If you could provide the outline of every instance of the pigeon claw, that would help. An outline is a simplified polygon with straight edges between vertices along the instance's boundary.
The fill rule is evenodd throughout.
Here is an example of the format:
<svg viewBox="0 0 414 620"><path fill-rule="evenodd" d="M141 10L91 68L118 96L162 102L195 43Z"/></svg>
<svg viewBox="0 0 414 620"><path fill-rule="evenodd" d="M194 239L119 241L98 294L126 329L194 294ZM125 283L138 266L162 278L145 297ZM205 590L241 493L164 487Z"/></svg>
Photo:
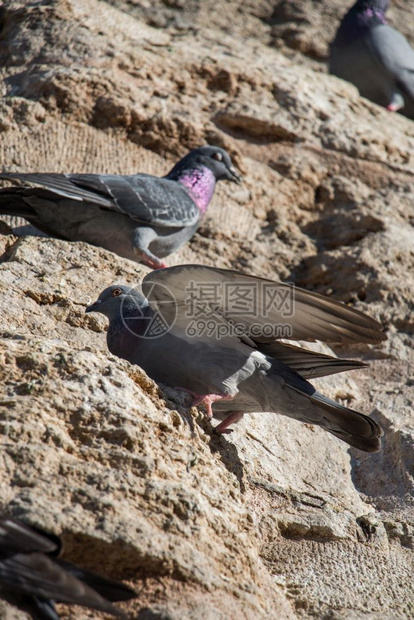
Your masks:
<svg viewBox="0 0 414 620"><path fill-rule="evenodd" d="M212 404L215 402L222 400L232 400L233 396L213 394L201 395L195 392L185 388L176 388L181 389L193 396L194 399L193 406L198 406L202 404L206 407L207 411L207 416L209 420L213 417Z"/></svg>
<svg viewBox="0 0 414 620"><path fill-rule="evenodd" d="M164 261L159 261L159 267L154 267L155 271L157 269L164 269L168 267L167 263L163 262Z"/></svg>
<svg viewBox="0 0 414 620"><path fill-rule="evenodd" d="M230 434L234 430L228 428L231 424L236 423L243 418L244 412L240 411L236 411L231 413L218 425L214 428L214 432L218 434Z"/></svg>
<svg viewBox="0 0 414 620"><path fill-rule="evenodd" d="M166 269L166 267L168 267L167 263L164 263L164 261L158 259L154 260L152 259L147 256L143 259L143 262L147 267L151 267L151 269Z"/></svg>
<svg viewBox="0 0 414 620"><path fill-rule="evenodd" d="M155 256L153 255L143 254L142 258L141 259L144 264L149 267L155 270L167 268L168 266L165 262L160 260Z"/></svg>
<svg viewBox="0 0 414 620"><path fill-rule="evenodd" d="M392 96L391 100L387 106L387 110L391 112L397 112L404 107L404 100L402 96L398 93L394 93Z"/></svg>
<svg viewBox="0 0 414 620"><path fill-rule="evenodd" d="M401 108L395 104L391 103L387 106L387 110L391 112L396 112Z"/></svg>
<svg viewBox="0 0 414 620"><path fill-rule="evenodd" d="M215 394L202 395L198 395L194 394L196 399L192 405L197 406L202 404L206 407L208 420L213 417L212 404L215 402L223 400L230 400L234 397L230 396L226 396Z"/></svg>

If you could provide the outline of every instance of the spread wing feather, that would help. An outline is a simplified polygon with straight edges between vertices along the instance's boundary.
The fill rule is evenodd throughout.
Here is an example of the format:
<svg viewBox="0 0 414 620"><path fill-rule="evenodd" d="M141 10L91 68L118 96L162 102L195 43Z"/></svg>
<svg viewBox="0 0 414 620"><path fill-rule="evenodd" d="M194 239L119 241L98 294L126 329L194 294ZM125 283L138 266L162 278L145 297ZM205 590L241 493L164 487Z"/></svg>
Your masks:
<svg viewBox="0 0 414 620"><path fill-rule="evenodd" d="M366 315L339 302L291 285L242 274L234 271L195 265L181 265L149 273L142 282L142 289L152 308L159 310L170 325L175 320L175 328L185 330L195 316L229 324L238 325L243 333L257 345L273 342L281 338L292 340L316 340L339 343L367 342L376 343L386 339L380 324Z"/></svg>

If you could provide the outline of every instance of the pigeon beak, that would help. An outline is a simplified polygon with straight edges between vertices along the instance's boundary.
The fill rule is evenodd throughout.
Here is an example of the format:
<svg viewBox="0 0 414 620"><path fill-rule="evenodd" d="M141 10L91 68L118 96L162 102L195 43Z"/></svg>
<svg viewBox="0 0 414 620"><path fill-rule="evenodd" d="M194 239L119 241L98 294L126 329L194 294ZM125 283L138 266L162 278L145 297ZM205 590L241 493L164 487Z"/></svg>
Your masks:
<svg viewBox="0 0 414 620"><path fill-rule="evenodd" d="M231 175L230 179L229 180L234 183L239 184L242 182L242 178L241 176L233 166L232 166L228 168Z"/></svg>
<svg viewBox="0 0 414 620"><path fill-rule="evenodd" d="M87 307L85 311L87 313L92 312L99 311L99 305L103 302L99 299L92 304Z"/></svg>

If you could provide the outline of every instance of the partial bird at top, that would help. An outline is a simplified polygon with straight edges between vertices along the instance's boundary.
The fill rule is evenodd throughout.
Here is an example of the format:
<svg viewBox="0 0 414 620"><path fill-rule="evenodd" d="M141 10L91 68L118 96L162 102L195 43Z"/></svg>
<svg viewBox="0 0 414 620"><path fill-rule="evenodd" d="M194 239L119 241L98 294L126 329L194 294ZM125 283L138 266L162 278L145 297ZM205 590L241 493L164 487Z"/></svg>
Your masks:
<svg viewBox="0 0 414 620"><path fill-rule="evenodd" d="M390 0L357 0L342 21L330 48L329 71L333 74L354 84L362 96L392 111L398 111L410 118L414 118L414 51L404 36L387 24L385 15Z"/></svg>
<svg viewBox="0 0 414 620"><path fill-rule="evenodd" d="M123 175L32 173L1 173L0 178L20 182L22 186L6 187L0 190L0 215L23 217L35 227L49 235L73 241L85 241L156 269L167 266L160 259L169 255L190 239L198 227L212 199L217 181L226 180L239 183L241 178L234 167L227 152L219 147L206 146L193 150L177 163L165 177L157 177L146 174Z"/></svg>

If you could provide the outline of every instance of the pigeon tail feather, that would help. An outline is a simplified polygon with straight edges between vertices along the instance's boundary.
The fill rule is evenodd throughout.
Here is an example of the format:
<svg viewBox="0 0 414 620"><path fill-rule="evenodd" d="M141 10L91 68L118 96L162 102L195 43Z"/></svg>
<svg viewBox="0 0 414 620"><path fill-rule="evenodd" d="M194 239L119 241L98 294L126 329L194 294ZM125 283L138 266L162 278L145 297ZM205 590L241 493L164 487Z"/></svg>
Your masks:
<svg viewBox="0 0 414 620"><path fill-rule="evenodd" d="M381 448L381 438L383 431L379 424L369 417L363 414L341 405L317 392L311 396L311 401L324 411L324 415L320 424L323 428L343 441L354 447L367 452L378 452Z"/></svg>

